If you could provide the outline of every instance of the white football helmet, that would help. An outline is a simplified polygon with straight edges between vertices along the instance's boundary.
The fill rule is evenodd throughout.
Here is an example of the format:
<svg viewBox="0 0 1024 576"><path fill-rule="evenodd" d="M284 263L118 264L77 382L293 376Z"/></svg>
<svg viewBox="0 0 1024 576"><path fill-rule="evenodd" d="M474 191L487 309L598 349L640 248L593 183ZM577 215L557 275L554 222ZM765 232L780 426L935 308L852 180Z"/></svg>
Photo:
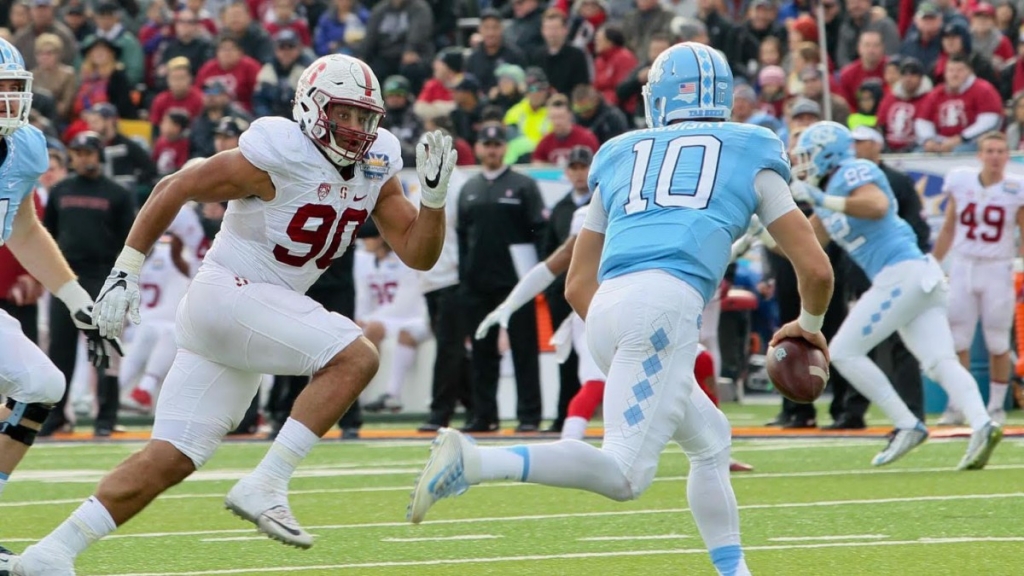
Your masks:
<svg viewBox="0 0 1024 576"><path fill-rule="evenodd" d="M7 136L14 133L18 129L29 124L29 116L32 100L32 74L25 69L24 60L18 49L6 40L0 38L0 80L14 80L20 83L20 91L0 91L0 101L4 106L0 107L0 136Z"/></svg>
<svg viewBox="0 0 1024 576"><path fill-rule="evenodd" d="M379 81L368 65L356 58L340 54L332 54L320 58L311 64L301 75L297 87L292 116L299 124L302 131L317 144L327 157L339 166L345 166L361 160L377 138L377 127L386 113ZM360 116L361 129L340 126L332 121L329 112L331 105L353 106L369 112Z"/></svg>

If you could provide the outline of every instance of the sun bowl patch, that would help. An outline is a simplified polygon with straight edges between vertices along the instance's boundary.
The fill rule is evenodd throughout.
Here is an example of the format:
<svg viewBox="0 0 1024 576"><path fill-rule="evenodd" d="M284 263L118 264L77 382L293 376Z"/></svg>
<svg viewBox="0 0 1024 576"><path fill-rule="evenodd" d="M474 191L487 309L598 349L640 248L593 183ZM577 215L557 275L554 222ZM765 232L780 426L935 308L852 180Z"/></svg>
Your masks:
<svg viewBox="0 0 1024 576"><path fill-rule="evenodd" d="M390 159L388 155L381 153L377 153L369 152L365 157L361 163L361 168L365 177L370 180L383 180L389 169L390 165Z"/></svg>

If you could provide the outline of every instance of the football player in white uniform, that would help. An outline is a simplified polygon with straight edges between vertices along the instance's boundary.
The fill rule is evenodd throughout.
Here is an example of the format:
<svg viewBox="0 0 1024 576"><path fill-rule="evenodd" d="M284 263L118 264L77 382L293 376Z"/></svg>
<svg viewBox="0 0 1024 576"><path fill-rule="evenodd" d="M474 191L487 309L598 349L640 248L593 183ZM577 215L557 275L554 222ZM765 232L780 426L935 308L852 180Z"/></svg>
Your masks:
<svg viewBox="0 0 1024 576"><path fill-rule="evenodd" d="M182 256L183 243L181 239L168 233L160 240L147 257L139 275L142 323L135 332L127 353L119 368L119 382L122 389L137 383L131 392L131 399L148 412L152 407L152 400L157 388L169 371L177 350L175 341L174 326L176 309L188 288L190 265ZM182 209L195 214L189 207Z"/></svg>
<svg viewBox="0 0 1024 576"><path fill-rule="evenodd" d="M288 485L295 468L359 395L378 370L378 353L353 321L328 311L303 294L335 257L348 248L359 226L371 216L398 256L413 269L430 269L440 253L444 237L447 182L458 158L449 139L438 134L416 150L422 190L420 210L405 197L396 173L402 166L398 139L378 125L385 112L379 81L363 61L335 53L316 60L299 78L293 113L296 120L260 118L241 136L239 149L226 151L161 180L140 212L122 252L98 300L96 315L102 335L119 335L127 317L139 323L139 274L145 255L186 202L230 202L221 229L177 311L178 354L161 390L151 442L105 477L94 494L52 533L12 561L15 575L74 574L74 559L86 548L135 516L160 494L185 479L210 458L226 433L236 427L257 391L262 374L313 375L264 460L229 491L224 505L273 539L306 549L314 540L295 520L288 503Z"/></svg>
<svg viewBox="0 0 1024 576"><path fill-rule="evenodd" d="M979 138L980 169L958 168L947 173L941 190L948 195L946 215L933 251L935 258L941 261L948 255L950 292L949 319L957 352L963 365L969 368L970 347L980 318L986 347L990 355L988 413L999 423L1005 422L1004 404L1008 388L1011 368L1010 343L1014 302L1013 260L1016 254L1016 227L1024 228L1024 178L1005 173L1010 153L1003 133L993 132ZM940 420L941 424L963 424L964 416L951 402Z"/></svg>
<svg viewBox="0 0 1024 576"><path fill-rule="evenodd" d="M425 298L420 290L418 273L402 262L370 221L359 232L365 249L356 254L354 265L356 300L355 319L366 337L378 348L385 337L395 335L396 339L386 392L375 401L365 404L362 408L368 412L401 411L401 390L407 374L414 365L419 345L430 337Z"/></svg>

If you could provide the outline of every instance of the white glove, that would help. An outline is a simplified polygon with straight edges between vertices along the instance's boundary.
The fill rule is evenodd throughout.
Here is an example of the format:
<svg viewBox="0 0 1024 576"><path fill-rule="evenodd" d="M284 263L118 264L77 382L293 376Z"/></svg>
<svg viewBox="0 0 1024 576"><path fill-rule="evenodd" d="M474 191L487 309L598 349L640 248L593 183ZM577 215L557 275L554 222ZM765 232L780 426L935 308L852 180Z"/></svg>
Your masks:
<svg viewBox="0 0 1024 576"><path fill-rule="evenodd" d="M141 320L140 311L141 295L139 287L139 274L144 256L139 252L126 246L107 279L96 302L93 316L101 336L109 338L117 338L123 330L125 317L129 316L134 324L139 324Z"/></svg>
<svg viewBox="0 0 1024 576"><path fill-rule="evenodd" d="M791 192L794 200L798 202L805 202L815 206L821 206L824 199L824 192L818 188L801 180L795 180L790 185Z"/></svg>
<svg viewBox="0 0 1024 576"><path fill-rule="evenodd" d="M475 334L475 339L479 340L485 338L493 326L498 325L503 329L507 329L510 317L516 310L507 303L503 303L489 313L479 325Z"/></svg>
<svg viewBox="0 0 1024 576"><path fill-rule="evenodd" d="M444 135L439 129L429 133L424 134L416 148L416 167L420 182L421 196L421 203L428 208L440 209L445 206L448 189L448 183L458 159L457 152L453 149L451 137Z"/></svg>
<svg viewBox="0 0 1024 576"><path fill-rule="evenodd" d="M75 325L87 338L89 362L101 370L108 368L111 351L116 351L119 355L123 356L122 346L117 338L105 338L101 336L94 321L94 305L92 299L76 280L68 282L54 293L68 308Z"/></svg>

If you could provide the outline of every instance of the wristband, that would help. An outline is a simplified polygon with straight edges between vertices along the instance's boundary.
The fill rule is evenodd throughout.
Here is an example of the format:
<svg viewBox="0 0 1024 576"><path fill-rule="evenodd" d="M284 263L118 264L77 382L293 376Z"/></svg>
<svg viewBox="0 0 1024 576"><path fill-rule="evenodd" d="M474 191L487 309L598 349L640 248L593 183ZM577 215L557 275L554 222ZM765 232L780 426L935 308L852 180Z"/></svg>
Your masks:
<svg viewBox="0 0 1024 576"><path fill-rule="evenodd" d="M847 202L846 198L831 195L827 195L822 199L821 206L829 210L836 212L845 212Z"/></svg>
<svg viewBox="0 0 1024 576"><path fill-rule="evenodd" d="M823 325L825 315L814 315L801 308L801 313L797 321L801 328L805 331L811 333L815 333L820 332Z"/></svg>
<svg viewBox="0 0 1024 576"><path fill-rule="evenodd" d="M137 250L129 246L125 245L117 259L114 266L116 268L137 276L140 274L141 268L145 259L145 255Z"/></svg>
<svg viewBox="0 0 1024 576"><path fill-rule="evenodd" d="M53 295L60 299L72 313L77 310L85 308L93 304L92 298L90 296L77 280L71 280L60 287Z"/></svg>

